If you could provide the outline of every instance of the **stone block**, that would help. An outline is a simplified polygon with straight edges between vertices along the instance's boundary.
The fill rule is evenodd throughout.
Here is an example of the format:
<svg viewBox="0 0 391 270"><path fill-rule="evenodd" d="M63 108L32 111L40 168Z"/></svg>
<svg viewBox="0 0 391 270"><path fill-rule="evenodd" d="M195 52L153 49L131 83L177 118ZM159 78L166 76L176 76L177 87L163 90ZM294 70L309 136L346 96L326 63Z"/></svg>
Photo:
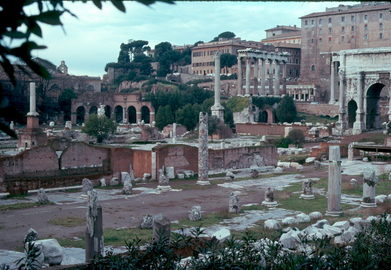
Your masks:
<svg viewBox="0 0 391 270"><path fill-rule="evenodd" d="M175 171L174 167L166 167L166 176L170 179L174 179L175 177Z"/></svg>
<svg viewBox="0 0 391 270"><path fill-rule="evenodd" d="M296 224L297 222L297 220L293 217L287 217L283 219L282 222L283 225L289 225Z"/></svg>
<svg viewBox="0 0 391 270"><path fill-rule="evenodd" d="M322 218L323 216L321 212L315 211L316 212L311 212L309 215L311 220L317 220Z"/></svg>
<svg viewBox="0 0 391 270"><path fill-rule="evenodd" d="M348 229L350 227L350 223L347 221L340 221L336 222L331 226L336 227L344 231Z"/></svg>
<svg viewBox="0 0 391 270"><path fill-rule="evenodd" d="M50 265L50 266L55 265L60 265L63 259L64 255L64 251L56 239L45 239L41 240L38 240L33 243L42 245L42 251L44 255L44 262Z"/></svg>
<svg viewBox="0 0 391 270"><path fill-rule="evenodd" d="M301 232L298 230L292 229L286 233L282 234L279 240L282 246L289 249L296 249L300 242L299 233Z"/></svg>
<svg viewBox="0 0 391 270"><path fill-rule="evenodd" d="M212 234L211 237L215 237L217 240L222 241L229 238L231 235L231 233L229 229L225 228L222 228Z"/></svg>
<svg viewBox="0 0 391 270"><path fill-rule="evenodd" d="M279 230L281 229L281 225L280 222L274 219L269 219L264 222L264 228L272 230Z"/></svg>
<svg viewBox="0 0 391 270"><path fill-rule="evenodd" d="M120 181L118 177L113 177L110 181L110 186L112 186L119 185Z"/></svg>
<svg viewBox="0 0 391 270"><path fill-rule="evenodd" d="M303 213L296 215L296 217L295 218L298 223L303 223L310 222L311 219L309 215Z"/></svg>

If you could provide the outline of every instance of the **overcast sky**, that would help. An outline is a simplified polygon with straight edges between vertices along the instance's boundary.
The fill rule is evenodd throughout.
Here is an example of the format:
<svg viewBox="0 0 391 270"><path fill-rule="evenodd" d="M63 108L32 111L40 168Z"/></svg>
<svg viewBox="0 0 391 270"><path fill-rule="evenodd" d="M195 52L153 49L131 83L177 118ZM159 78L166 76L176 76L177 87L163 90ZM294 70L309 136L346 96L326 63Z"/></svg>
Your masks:
<svg viewBox="0 0 391 270"><path fill-rule="evenodd" d="M259 41L265 37L264 30L279 25L296 25L300 27L299 17L314 12L324 11L326 7L339 6L339 2L235 2L231 1L223 2L177 2L173 5L159 3L148 7L136 2L129 1L125 3L127 11L123 13L114 8L111 3L105 3L101 11L91 3L66 3L66 6L79 17L77 19L68 15L63 16L65 33L61 27L43 26L43 40L38 40L40 44L48 45L48 49L40 51L35 55L59 65L61 60L65 60L71 74L80 75L103 76L105 64L109 62L117 62L120 44L129 40L147 40L152 48L160 42L166 41L176 45L193 44L199 40L209 41L222 32L227 31L234 32L241 39ZM342 4L352 4L352 2L346 2Z"/></svg>

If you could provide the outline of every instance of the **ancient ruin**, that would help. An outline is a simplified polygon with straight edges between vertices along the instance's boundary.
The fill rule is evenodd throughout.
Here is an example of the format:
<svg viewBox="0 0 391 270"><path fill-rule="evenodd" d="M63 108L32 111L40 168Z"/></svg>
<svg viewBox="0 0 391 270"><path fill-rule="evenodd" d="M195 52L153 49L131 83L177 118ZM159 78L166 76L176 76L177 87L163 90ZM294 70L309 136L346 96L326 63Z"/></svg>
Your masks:
<svg viewBox="0 0 391 270"><path fill-rule="evenodd" d="M206 113L200 112L199 117L199 140L198 145L199 143L198 150L198 179L197 183L201 185L206 185L210 184L208 180L208 170L209 172L208 165L208 114Z"/></svg>
<svg viewBox="0 0 391 270"><path fill-rule="evenodd" d="M329 167L328 176L327 207L326 215L331 216L338 216L342 215L341 202L341 165L340 146L329 146Z"/></svg>
<svg viewBox="0 0 391 270"><path fill-rule="evenodd" d="M102 208L98 201L97 191L93 190L88 191L87 210L87 226L85 235L86 239L85 261L89 262L96 256L103 255L104 250L103 231Z"/></svg>

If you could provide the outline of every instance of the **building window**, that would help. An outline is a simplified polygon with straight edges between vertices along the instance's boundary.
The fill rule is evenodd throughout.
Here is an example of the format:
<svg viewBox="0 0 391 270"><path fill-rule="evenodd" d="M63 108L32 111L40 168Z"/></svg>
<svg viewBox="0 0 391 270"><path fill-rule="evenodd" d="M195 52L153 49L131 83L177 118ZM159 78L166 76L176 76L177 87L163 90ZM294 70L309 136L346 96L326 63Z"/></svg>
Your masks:
<svg viewBox="0 0 391 270"><path fill-rule="evenodd" d="M341 18L341 22L344 22L345 20L345 16L342 16Z"/></svg>
<svg viewBox="0 0 391 270"><path fill-rule="evenodd" d="M379 23L379 29L382 30L383 30L383 23Z"/></svg>
<svg viewBox="0 0 391 270"><path fill-rule="evenodd" d="M345 32L345 28L346 27L342 26L341 31L343 34Z"/></svg>
<svg viewBox="0 0 391 270"><path fill-rule="evenodd" d="M379 33L379 39L383 39L383 33Z"/></svg>
<svg viewBox="0 0 391 270"><path fill-rule="evenodd" d="M328 18L328 23L331 23L332 22L332 18L330 18L332 17Z"/></svg>
<svg viewBox="0 0 391 270"><path fill-rule="evenodd" d="M306 19L304 22L305 25L308 25L308 21Z"/></svg>
<svg viewBox="0 0 391 270"><path fill-rule="evenodd" d="M332 34L332 28L329 28L329 34Z"/></svg>
<svg viewBox="0 0 391 270"><path fill-rule="evenodd" d="M366 23L364 26L364 31L368 31L368 27Z"/></svg>
<svg viewBox="0 0 391 270"><path fill-rule="evenodd" d="M311 39L311 43L314 43L314 39Z"/></svg>
<svg viewBox="0 0 391 270"><path fill-rule="evenodd" d="M311 20L311 25L314 25L314 20Z"/></svg>
<svg viewBox="0 0 391 270"><path fill-rule="evenodd" d="M351 26L351 31L354 31L354 26Z"/></svg>
<svg viewBox="0 0 391 270"><path fill-rule="evenodd" d="M323 24L322 23L322 19L319 19L319 25Z"/></svg>
<svg viewBox="0 0 391 270"><path fill-rule="evenodd" d="M319 28L319 34L322 34L322 28Z"/></svg>
<svg viewBox="0 0 391 270"><path fill-rule="evenodd" d="M364 36L364 40L368 40L368 34L365 34Z"/></svg>
<svg viewBox="0 0 391 270"><path fill-rule="evenodd" d="M322 42L322 38L319 38L319 42Z"/></svg>
<svg viewBox="0 0 391 270"><path fill-rule="evenodd" d="M315 71L315 65L311 65L311 71Z"/></svg>
<svg viewBox="0 0 391 270"><path fill-rule="evenodd" d="M351 22L354 22L355 18L355 16L353 14L351 17Z"/></svg>
<svg viewBox="0 0 391 270"><path fill-rule="evenodd" d="M382 19L383 17L383 13L379 13L379 19Z"/></svg>
<svg viewBox="0 0 391 270"><path fill-rule="evenodd" d="M364 20L367 21L368 17L367 15L364 15Z"/></svg>

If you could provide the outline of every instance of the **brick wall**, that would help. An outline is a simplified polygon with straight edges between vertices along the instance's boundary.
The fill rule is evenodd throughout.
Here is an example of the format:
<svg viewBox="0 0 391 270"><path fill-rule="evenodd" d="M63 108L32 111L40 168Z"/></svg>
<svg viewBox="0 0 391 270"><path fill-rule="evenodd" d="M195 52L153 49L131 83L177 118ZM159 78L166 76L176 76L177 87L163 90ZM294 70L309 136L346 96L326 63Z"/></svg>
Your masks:
<svg viewBox="0 0 391 270"><path fill-rule="evenodd" d="M248 168L252 165L265 166L275 166L277 163L277 152L275 146L256 146L235 148L221 149L209 149L209 169L214 170L236 168L234 169L243 168Z"/></svg>
<svg viewBox="0 0 391 270"><path fill-rule="evenodd" d="M156 151L156 170L162 168L162 166L169 167L174 167L176 172L183 170L191 170L197 173L198 169L198 148L196 147L185 145L166 145L162 146L158 146L153 149Z"/></svg>
<svg viewBox="0 0 391 270"><path fill-rule="evenodd" d="M239 123L237 124L236 125L236 131L238 134L255 135L261 136L266 135L277 135L284 136L285 134L285 127L292 127L292 129L300 129L304 132L307 137L308 135L309 128L307 126L297 125L285 125L277 124L255 123Z"/></svg>
<svg viewBox="0 0 391 270"><path fill-rule="evenodd" d="M103 161L105 160L109 161L110 150L106 148L100 148L96 147L83 143L74 143L69 146L61 155L61 169L75 168L86 167L100 167L103 165Z"/></svg>
<svg viewBox="0 0 391 270"><path fill-rule="evenodd" d="M331 117L334 117L338 115L338 105L322 104L314 104L297 102L295 103L297 111L300 112L312 114L317 115L322 115L326 116L327 115Z"/></svg>
<svg viewBox="0 0 391 270"><path fill-rule="evenodd" d="M129 148L110 148L110 158L111 168L113 172L113 174L120 174L120 172L124 172L124 171L128 172L133 161L133 150Z"/></svg>

